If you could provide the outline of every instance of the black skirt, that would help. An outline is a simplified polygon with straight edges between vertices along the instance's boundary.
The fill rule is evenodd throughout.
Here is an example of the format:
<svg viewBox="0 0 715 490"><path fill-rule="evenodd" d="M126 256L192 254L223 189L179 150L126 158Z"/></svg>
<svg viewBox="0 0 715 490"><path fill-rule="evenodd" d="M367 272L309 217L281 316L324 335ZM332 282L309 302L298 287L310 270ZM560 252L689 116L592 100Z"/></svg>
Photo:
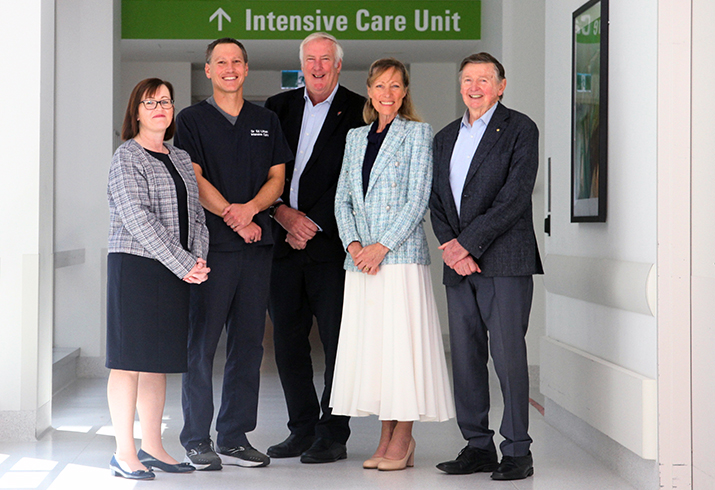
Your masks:
<svg viewBox="0 0 715 490"><path fill-rule="evenodd" d="M177 277L157 260L124 253L109 253L108 258L106 368L122 370L161 373L178 373L187 371L187 349L190 285Z"/></svg>

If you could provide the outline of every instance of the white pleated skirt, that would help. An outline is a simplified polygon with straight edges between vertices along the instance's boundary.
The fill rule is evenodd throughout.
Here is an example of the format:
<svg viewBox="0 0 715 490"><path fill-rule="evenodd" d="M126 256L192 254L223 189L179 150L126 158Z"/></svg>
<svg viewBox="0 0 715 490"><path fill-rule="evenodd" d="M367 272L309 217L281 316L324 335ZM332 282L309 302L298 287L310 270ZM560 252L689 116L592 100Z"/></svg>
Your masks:
<svg viewBox="0 0 715 490"><path fill-rule="evenodd" d="M417 421L444 421L455 416L455 412L446 363L439 320L428 266L416 264L383 265L375 276L348 271L346 277L342 320L330 404L334 414L354 416L378 415L380 420Z"/></svg>

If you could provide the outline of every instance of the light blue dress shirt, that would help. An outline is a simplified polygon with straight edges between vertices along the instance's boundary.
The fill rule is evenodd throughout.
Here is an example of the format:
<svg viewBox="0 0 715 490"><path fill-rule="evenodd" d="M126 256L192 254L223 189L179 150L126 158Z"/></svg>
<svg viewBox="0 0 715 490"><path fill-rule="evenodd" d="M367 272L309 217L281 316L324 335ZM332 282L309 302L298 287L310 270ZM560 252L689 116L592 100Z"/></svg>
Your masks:
<svg viewBox="0 0 715 490"><path fill-rule="evenodd" d="M461 122L458 137L451 156L450 165L450 184L458 215L460 214L462 194L467 175L476 150L495 111L498 103L492 106L485 114L471 125L469 123L469 111L467 110L464 115Z"/></svg>
<svg viewBox="0 0 715 490"><path fill-rule="evenodd" d="M299 140L295 157L295 162L289 195L290 205L293 209L298 209L298 198L300 178L310 157L331 105L339 86L337 83L334 89L325 101L314 105L310 99L306 88L304 94L305 104Z"/></svg>

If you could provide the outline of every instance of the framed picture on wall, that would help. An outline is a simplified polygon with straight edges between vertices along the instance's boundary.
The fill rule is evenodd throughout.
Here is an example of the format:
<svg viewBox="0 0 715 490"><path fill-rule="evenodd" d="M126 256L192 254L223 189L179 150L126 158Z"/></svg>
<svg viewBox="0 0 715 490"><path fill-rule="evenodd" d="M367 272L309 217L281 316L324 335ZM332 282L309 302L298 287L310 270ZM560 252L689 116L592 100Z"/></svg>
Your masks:
<svg viewBox="0 0 715 490"><path fill-rule="evenodd" d="M605 222L607 207L607 151L608 129L608 0L590 0L573 13L572 50L572 134L571 157L571 222Z"/></svg>

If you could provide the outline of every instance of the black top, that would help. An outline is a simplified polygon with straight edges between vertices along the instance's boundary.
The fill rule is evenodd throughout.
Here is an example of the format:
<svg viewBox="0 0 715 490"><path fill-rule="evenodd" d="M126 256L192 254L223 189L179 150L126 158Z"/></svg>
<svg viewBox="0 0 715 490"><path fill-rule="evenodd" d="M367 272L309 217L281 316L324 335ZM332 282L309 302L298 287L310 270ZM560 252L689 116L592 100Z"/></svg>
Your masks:
<svg viewBox="0 0 715 490"><path fill-rule="evenodd" d="M379 121L376 120L371 127L367 137L368 142L363 163L362 175L363 181L363 196L367 193L369 183L369 179L372 168L377 157L381 146L390 127L391 123L386 126L382 132L378 133L377 130Z"/></svg>
<svg viewBox="0 0 715 490"><path fill-rule="evenodd" d="M181 111L177 117L174 144L189 153L193 162L201 166L203 175L221 194L230 203L246 203L255 197L267 180L269 170L272 166L289 162L293 157L284 137L279 121L275 113L246 101L233 124L217 109L204 100ZM250 246L272 244L271 221L266 211L262 211L252 218L262 229L262 239L256 244L248 244L223 221L223 217L207 212L206 218L210 236L210 250L220 252L240 251Z"/></svg>
<svg viewBox="0 0 715 490"><path fill-rule="evenodd" d="M174 182L176 190L176 194L178 205L178 210L180 230L180 242L183 248L188 251L188 216L187 193L185 184L170 159L168 154L156 152L144 148L151 156L163 162L170 174Z"/></svg>

